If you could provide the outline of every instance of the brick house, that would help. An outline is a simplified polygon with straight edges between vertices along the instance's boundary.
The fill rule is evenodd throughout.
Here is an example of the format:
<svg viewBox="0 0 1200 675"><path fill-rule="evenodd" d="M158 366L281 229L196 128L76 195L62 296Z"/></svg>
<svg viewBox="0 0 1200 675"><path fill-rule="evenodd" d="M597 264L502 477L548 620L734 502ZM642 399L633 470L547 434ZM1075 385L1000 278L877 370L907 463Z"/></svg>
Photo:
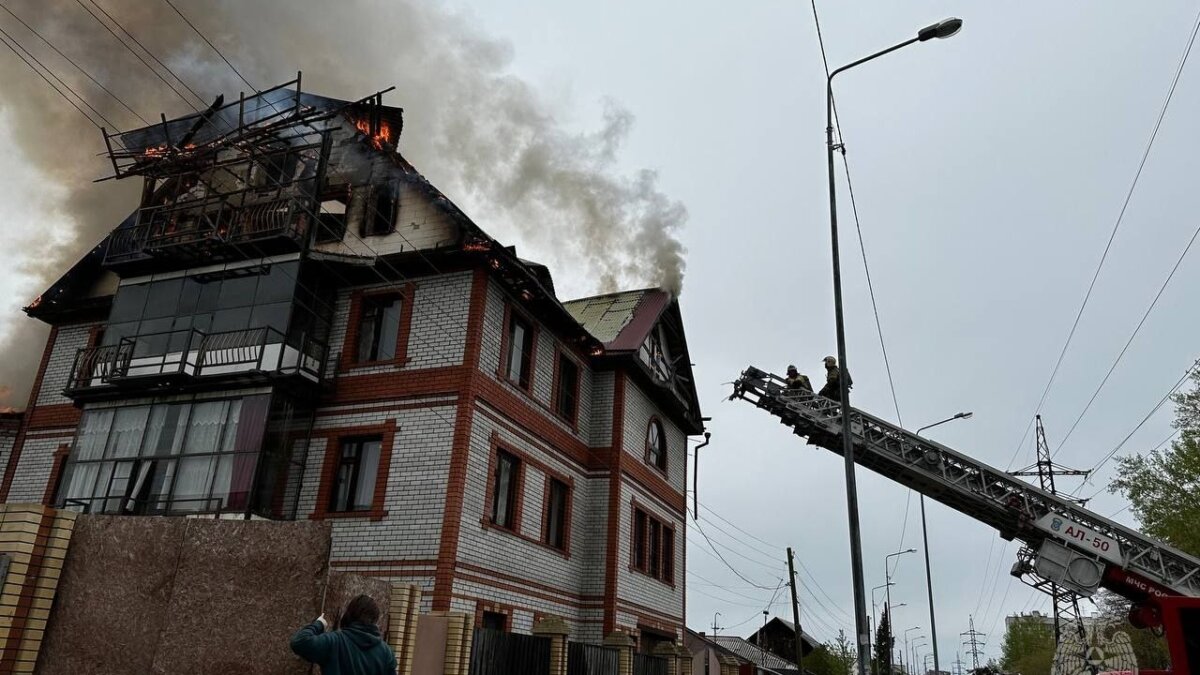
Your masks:
<svg viewBox="0 0 1200 675"><path fill-rule="evenodd" d="M628 629L645 649L682 636L684 614L686 441L703 430L678 301L657 288L564 302L557 297L549 270L491 239L396 151L403 111L382 105L378 95L350 103L300 92L295 82L194 115L107 138L115 174L144 180L143 198L132 214L25 310L52 328L12 452L4 452L0 501L42 503L97 513L328 520L333 528L333 557L340 568L420 584L425 590L425 610L467 611L479 625L525 632L544 614L566 618L574 639L597 643L615 629Z"/></svg>

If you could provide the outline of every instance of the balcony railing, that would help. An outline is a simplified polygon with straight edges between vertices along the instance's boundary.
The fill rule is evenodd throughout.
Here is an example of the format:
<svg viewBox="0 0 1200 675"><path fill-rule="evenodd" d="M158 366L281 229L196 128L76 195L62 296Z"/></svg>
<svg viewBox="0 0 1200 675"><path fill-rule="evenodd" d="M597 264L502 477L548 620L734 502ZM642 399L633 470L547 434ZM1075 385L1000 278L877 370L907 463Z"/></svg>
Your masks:
<svg viewBox="0 0 1200 675"><path fill-rule="evenodd" d="M114 390L131 389L174 382L183 385L193 385L213 380L228 380L292 378L302 383L320 384L324 380L328 348L324 343L307 336L287 339L282 332L271 328L254 328L227 332L209 333L194 329L121 338L119 344L81 348L77 353L66 391L67 396L84 397Z"/></svg>
<svg viewBox="0 0 1200 675"><path fill-rule="evenodd" d="M184 203L142 208L133 227L114 231L110 236L104 262L107 267L162 262L217 261L270 253L298 250L303 244L309 226L311 208L296 197L282 197L274 200L236 207L223 198L214 198Z"/></svg>

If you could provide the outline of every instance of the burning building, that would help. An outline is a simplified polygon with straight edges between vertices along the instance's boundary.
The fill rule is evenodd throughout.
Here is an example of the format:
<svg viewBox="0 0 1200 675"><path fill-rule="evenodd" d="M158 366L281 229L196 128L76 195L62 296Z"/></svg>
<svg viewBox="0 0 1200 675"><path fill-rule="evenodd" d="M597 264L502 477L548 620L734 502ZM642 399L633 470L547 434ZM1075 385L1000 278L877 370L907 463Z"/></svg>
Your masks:
<svg viewBox="0 0 1200 675"><path fill-rule="evenodd" d="M135 131L105 136L115 177L143 180L141 204L25 311L52 327L29 403L6 461L0 498L104 514L329 520L334 532L333 559L343 568L424 586L427 610L468 611L480 625L526 632L539 616L563 616L576 639L595 642L616 629L630 630L645 649L680 637L683 628L686 438L703 430L678 301L667 291L648 288L564 302L556 296L550 271L493 240L397 152L403 111L383 105L381 94L348 103L303 92L298 81Z"/></svg>

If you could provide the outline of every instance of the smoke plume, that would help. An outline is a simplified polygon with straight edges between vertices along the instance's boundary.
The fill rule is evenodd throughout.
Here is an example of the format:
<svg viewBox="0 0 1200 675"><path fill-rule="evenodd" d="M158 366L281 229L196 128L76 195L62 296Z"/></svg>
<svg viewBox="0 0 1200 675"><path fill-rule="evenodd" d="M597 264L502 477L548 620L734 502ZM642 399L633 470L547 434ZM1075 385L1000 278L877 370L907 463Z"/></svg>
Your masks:
<svg viewBox="0 0 1200 675"><path fill-rule="evenodd" d="M531 248L559 273L558 287L577 293L636 285L658 285L678 294L682 285L684 250L675 235L688 217L684 206L661 193L653 170L623 176L616 168L618 153L633 124L632 114L610 102L605 103L602 127L593 133L572 133L527 83L509 73L513 48L474 29L471 20L420 0L338 2L283 0L172 0L175 4L257 88L266 88L303 72L305 91L351 100L395 84L385 103L405 108L406 122L399 149L480 225L502 241ZM0 223L5 247L21 245L21 269L39 293L134 208L140 186L131 181L92 183L109 172L98 130L6 48L0 47L0 125L7 125L24 161L62 191L62 196ZM220 92L229 97L250 89L164 0L6 0L5 6L79 64L145 120L184 115L202 104L182 84L158 68L177 93L129 52L98 19L131 43L123 28L174 71L207 104ZM109 124L124 130L145 123L61 58L13 16L0 9L0 26L86 99ZM21 405L40 357L45 329L37 322L10 314L0 318L0 383L10 385ZM568 270L586 270L586 278L569 276ZM54 237L35 234L54 226Z"/></svg>

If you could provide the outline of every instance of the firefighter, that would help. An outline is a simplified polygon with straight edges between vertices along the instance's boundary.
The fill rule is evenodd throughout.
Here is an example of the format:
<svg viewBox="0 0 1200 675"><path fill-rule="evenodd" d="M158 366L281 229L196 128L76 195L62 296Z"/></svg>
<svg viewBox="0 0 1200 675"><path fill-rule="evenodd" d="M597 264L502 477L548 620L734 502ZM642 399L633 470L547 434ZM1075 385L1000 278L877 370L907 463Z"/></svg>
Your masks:
<svg viewBox="0 0 1200 675"><path fill-rule="evenodd" d="M839 376L840 370L838 366L836 358L832 356L827 356L824 360L824 364L827 374L827 382L818 394L836 401L841 401L841 394L839 386ZM853 381L847 371L847 391L852 387Z"/></svg>
<svg viewBox="0 0 1200 675"><path fill-rule="evenodd" d="M787 369L787 377L784 379L788 389L798 389L813 392L812 386L808 377L799 373L795 365L789 365Z"/></svg>

